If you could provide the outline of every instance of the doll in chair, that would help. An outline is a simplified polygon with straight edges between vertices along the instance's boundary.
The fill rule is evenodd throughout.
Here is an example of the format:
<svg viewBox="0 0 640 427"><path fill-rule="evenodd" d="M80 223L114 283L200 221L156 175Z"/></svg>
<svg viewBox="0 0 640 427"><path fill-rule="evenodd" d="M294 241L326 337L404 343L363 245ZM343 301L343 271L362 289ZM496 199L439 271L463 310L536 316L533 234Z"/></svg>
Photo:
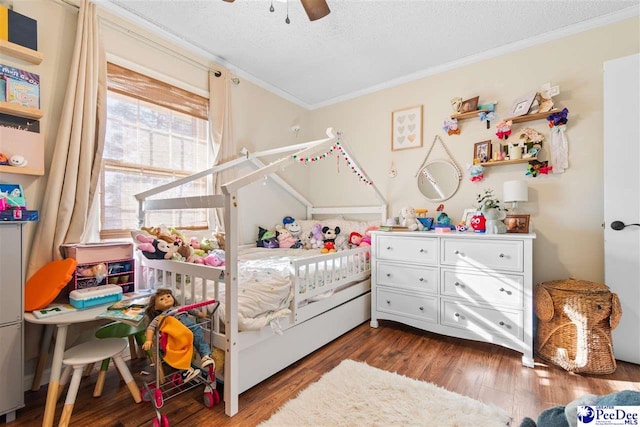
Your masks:
<svg viewBox="0 0 640 427"><path fill-rule="evenodd" d="M155 294L151 296L146 310L146 314L149 319L149 324L146 330L146 339L143 345L143 350L148 350L151 348L155 331L160 324L161 319L178 305L170 289L162 288L157 290ZM197 310L189 310L175 315L175 318L191 332L193 336L193 346L199 354L201 359L201 368L205 369L215 363L211 355L211 350L204 338L204 334L202 328L193 321L189 315L199 318L206 318L207 316L205 312ZM168 354L165 354L165 361L176 368L180 369L184 367L183 378L184 383L190 381L198 376L202 370L190 367L190 356L186 362L188 365L182 366L184 359L179 365L172 363L167 358ZM163 324L167 324L168 319Z"/></svg>

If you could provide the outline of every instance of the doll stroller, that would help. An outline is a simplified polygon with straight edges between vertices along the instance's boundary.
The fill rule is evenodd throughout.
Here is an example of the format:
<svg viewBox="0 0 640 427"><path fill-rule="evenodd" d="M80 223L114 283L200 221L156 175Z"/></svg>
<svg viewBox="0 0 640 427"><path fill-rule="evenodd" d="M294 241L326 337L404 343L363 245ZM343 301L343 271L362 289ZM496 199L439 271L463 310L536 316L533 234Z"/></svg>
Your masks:
<svg viewBox="0 0 640 427"><path fill-rule="evenodd" d="M210 317L197 323L195 327L204 327L209 329L209 343L213 343L213 318L220 303L215 300L209 300L181 307L171 311L161 320L154 334L155 360L155 380L151 382L144 381L143 400L149 401L153 404L156 416L153 420L153 427L169 427L169 421L166 414L162 414L160 410L165 402L200 385L204 385L203 401L205 406L210 408L219 403L221 399L216 387L215 364L211 365L197 376L188 382L184 382L180 371L174 371L164 376L163 368L164 342L165 338L161 332L162 326L167 318L195 309L214 304Z"/></svg>

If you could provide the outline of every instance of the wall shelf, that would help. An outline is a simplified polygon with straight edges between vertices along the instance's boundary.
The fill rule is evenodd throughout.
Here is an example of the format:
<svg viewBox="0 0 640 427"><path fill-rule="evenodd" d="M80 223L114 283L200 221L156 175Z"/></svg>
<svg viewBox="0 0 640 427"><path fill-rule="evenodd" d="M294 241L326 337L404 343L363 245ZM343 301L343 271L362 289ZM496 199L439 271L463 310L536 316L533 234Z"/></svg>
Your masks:
<svg viewBox="0 0 640 427"><path fill-rule="evenodd" d="M488 112L491 110L487 109L478 109L480 110L476 110L464 113L456 113L449 116L453 119L462 120L470 118L479 117L479 113L484 112Z"/></svg>
<svg viewBox="0 0 640 427"><path fill-rule="evenodd" d="M42 169L34 169L26 167L22 167L8 166L0 165L0 173L8 173L17 174L30 175L43 176L46 172Z"/></svg>
<svg viewBox="0 0 640 427"><path fill-rule="evenodd" d="M513 117L505 119L505 121L511 121L514 123L518 123L531 121L545 118L550 115L558 111L558 109L554 108L547 112L529 114L521 116Z"/></svg>
<svg viewBox="0 0 640 427"><path fill-rule="evenodd" d="M533 157L531 158L526 158L510 160L493 161L481 163L479 164L484 167L505 165L514 164L528 163L530 161L536 160L538 159Z"/></svg>
<svg viewBox="0 0 640 427"><path fill-rule="evenodd" d="M43 59L43 54L39 52L5 40L0 40L0 53L7 54L14 57L36 65L40 64Z"/></svg>
<svg viewBox="0 0 640 427"><path fill-rule="evenodd" d="M5 102L0 102L0 113L8 114L25 118L38 120L44 116L43 112L39 109L20 106L21 105Z"/></svg>

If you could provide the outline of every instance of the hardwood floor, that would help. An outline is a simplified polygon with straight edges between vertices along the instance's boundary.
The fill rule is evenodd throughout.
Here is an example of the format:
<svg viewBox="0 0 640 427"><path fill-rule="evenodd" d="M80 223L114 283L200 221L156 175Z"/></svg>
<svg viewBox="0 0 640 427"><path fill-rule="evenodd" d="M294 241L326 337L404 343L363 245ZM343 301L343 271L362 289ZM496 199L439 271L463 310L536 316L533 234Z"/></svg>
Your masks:
<svg viewBox="0 0 640 427"><path fill-rule="evenodd" d="M367 322L241 395L240 400L240 412L232 418L226 417L223 403L208 409L203 403L203 387L198 387L166 402L161 413L167 414L171 426L251 426L269 418L275 410L345 359L363 361L372 366L436 384L447 389L504 408L513 418L512 425L517 427L526 415L536 420L542 410L558 405L564 405L585 393L604 394L627 389L640 391L640 365L619 362L615 374L594 376L571 374L558 367L544 363L537 359L535 369L522 367L521 354L495 345L440 336L391 322L382 321L378 329L371 328ZM116 370L110 367L102 398L91 397L97 374L83 379L71 420L73 426L150 426L155 413L150 403L134 404L125 385L120 382ZM25 393L26 407L18 411L16 420L6 425L10 427L40 425L46 394L46 386L38 391ZM139 375L141 370L151 371L146 360L128 361L135 379L141 385L144 380L151 381L152 377ZM64 399L60 398L57 408L55 422L59 420Z"/></svg>

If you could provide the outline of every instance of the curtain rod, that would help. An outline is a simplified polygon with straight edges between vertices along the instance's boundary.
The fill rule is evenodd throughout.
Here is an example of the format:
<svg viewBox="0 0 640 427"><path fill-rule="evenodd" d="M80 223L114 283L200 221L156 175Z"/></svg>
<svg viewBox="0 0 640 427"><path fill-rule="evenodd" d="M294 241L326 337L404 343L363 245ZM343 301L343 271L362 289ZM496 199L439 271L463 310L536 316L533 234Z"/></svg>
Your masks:
<svg viewBox="0 0 640 427"><path fill-rule="evenodd" d="M216 77L220 77L223 73L221 71L209 67L173 49L167 47L150 38L149 38L103 16L99 16L100 20L112 28L123 33L131 36L153 48L168 54L176 58L189 63L207 72L212 71ZM79 11L80 6L73 0L50 0L55 2L62 3ZM240 82L238 78L232 78L231 80L236 86Z"/></svg>

